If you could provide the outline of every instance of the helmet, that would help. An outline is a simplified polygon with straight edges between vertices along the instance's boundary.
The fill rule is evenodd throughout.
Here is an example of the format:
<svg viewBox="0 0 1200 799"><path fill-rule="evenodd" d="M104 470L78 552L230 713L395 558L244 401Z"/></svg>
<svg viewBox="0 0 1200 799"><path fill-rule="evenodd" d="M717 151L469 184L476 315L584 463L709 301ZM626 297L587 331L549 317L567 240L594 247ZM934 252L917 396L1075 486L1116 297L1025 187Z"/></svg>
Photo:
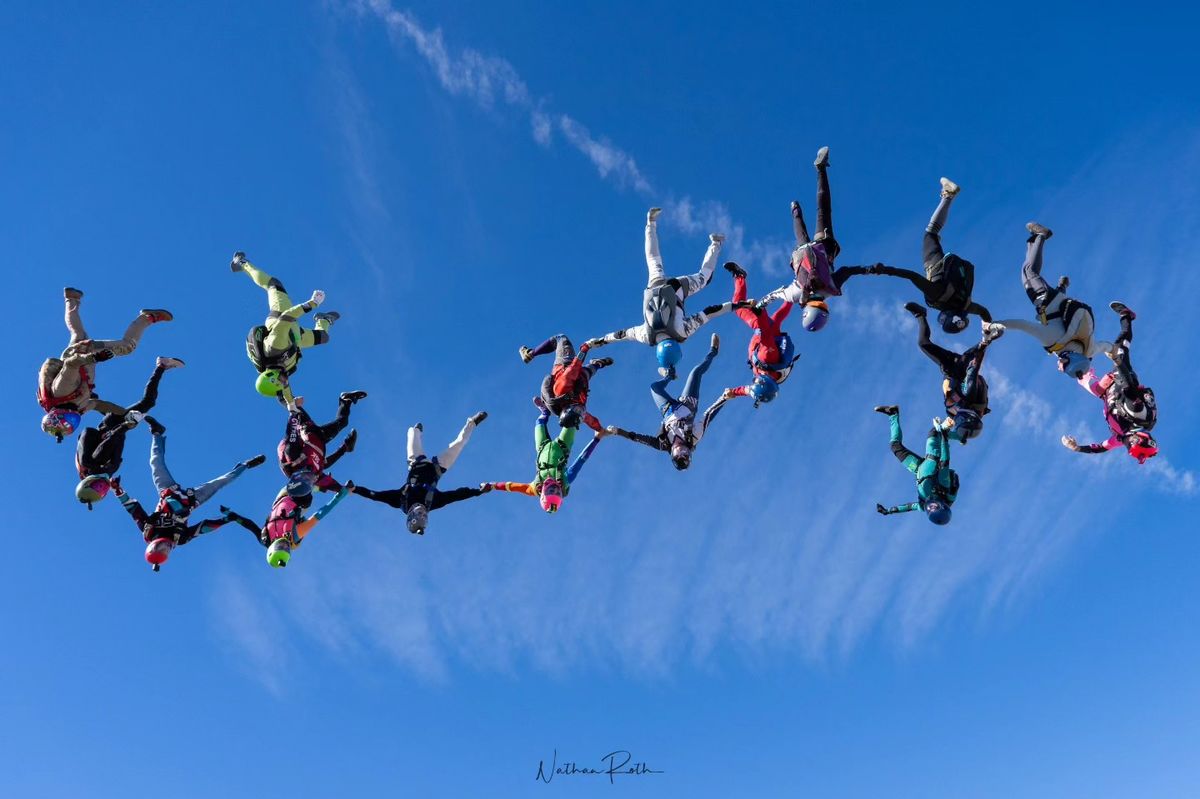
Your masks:
<svg viewBox="0 0 1200 799"><path fill-rule="evenodd" d="M282 373L274 369L268 369L260 373L257 378L255 383L255 387L258 392L264 396L273 398L278 396L286 386L286 379Z"/></svg>
<svg viewBox="0 0 1200 799"><path fill-rule="evenodd" d="M425 505L417 503L411 506L407 513L406 525L409 532L414 534L423 535L427 526L428 518L428 510Z"/></svg>
<svg viewBox="0 0 1200 799"><path fill-rule="evenodd" d="M542 509L548 513L553 513L558 511L563 501L561 484L556 480L551 478L544 481L542 485L539 498Z"/></svg>
<svg viewBox="0 0 1200 799"><path fill-rule="evenodd" d="M175 545L171 539L159 537L152 540L147 546L145 552L145 560L154 567L156 572L162 564L166 562Z"/></svg>
<svg viewBox="0 0 1200 799"><path fill-rule="evenodd" d="M1142 465L1148 459L1158 454L1157 442L1147 432L1138 430L1127 436L1125 441L1128 453Z"/></svg>
<svg viewBox="0 0 1200 799"><path fill-rule="evenodd" d="M956 334L963 331L968 325L967 319L963 316L945 311L940 311L937 318L943 331L949 334Z"/></svg>
<svg viewBox="0 0 1200 799"><path fill-rule="evenodd" d="M954 422L954 432L960 441L978 437L981 433L983 424L980 415L972 409L956 407L951 410Z"/></svg>
<svg viewBox="0 0 1200 799"><path fill-rule="evenodd" d="M1091 360L1081 353L1069 351L1058 352L1058 367L1059 371L1063 372L1073 379L1080 379L1087 373L1091 366Z"/></svg>
<svg viewBox="0 0 1200 799"><path fill-rule="evenodd" d="M97 474L84 477L76 487L75 494L80 502L88 505L89 509L93 503L98 502L106 496L111 487L110 476L106 474Z"/></svg>
<svg viewBox="0 0 1200 799"><path fill-rule="evenodd" d="M669 369L679 363L682 357L682 351L680 345L674 340L669 339L658 343L656 347L656 353L657 359L661 367Z"/></svg>
<svg viewBox="0 0 1200 799"><path fill-rule="evenodd" d="M280 538L273 541L268 548L267 555L267 561L272 568L278 568L285 567L290 561L292 546L289 540L285 538Z"/></svg>
<svg viewBox="0 0 1200 799"><path fill-rule="evenodd" d="M930 521L939 526L948 524L951 519L951 509L941 500L935 499L926 503L925 510Z"/></svg>
<svg viewBox="0 0 1200 799"><path fill-rule="evenodd" d="M562 428L578 427L580 423L581 417L579 406L572 406L559 415L559 423Z"/></svg>
<svg viewBox="0 0 1200 799"><path fill-rule="evenodd" d="M293 498L311 495L314 486L317 480L316 474L311 469L303 469L294 473L287 484L286 488L287 494Z"/></svg>
<svg viewBox="0 0 1200 799"><path fill-rule="evenodd" d="M772 377L765 375L757 375L754 380L750 388L750 394L754 399L756 408L761 403L769 403L778 395L779 389L779 385Z"/></svg>
<svg viewBox="0 0 1200 799"><path fill-rule="evenodd" d="M828 305L822 299L812 299L805 304L802 317L802 324L805 330L809 332L818 332L826 325L829 315Z"/></svg>
<svg viewBox="0 0 1200 799"><path fill-rule="evenodd" d="M692 448L682 441L677 441L672 445L670 454L674 465L677 470L685 470L690 466L690 462L692 455Z"/></svg>
<svg viewBox="0 0 1200 799"><path fill-rule="evenodd" d="M60 442L67 436L71 435L78 426L81 420L81 414L75 411L55 409L45 414L41 422L42 430L48 434L53 436Z"/></svg>

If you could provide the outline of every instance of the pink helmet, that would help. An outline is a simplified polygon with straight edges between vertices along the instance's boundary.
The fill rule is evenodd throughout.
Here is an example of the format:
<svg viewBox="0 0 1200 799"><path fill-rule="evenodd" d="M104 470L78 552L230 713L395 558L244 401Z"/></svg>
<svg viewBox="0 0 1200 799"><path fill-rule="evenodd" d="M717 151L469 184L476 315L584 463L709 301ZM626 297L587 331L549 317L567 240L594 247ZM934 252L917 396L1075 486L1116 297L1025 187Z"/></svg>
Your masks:
<svg viewBox="0 0 1200 799"><path fill-rule="evenodd" d="M171 539L161 537L152 540L147 546L145 552L145 560L157 571L162 564L166 562L175 545Z"/></svg>
<svg viewBox="0 0 1200 799"><path fill-rule="evenodd" d="M541 506L544 511L548 513L554 513L558 511L563 501L562 490L562 486L557 480L550 478L543 482L539 496Z"/></svg>

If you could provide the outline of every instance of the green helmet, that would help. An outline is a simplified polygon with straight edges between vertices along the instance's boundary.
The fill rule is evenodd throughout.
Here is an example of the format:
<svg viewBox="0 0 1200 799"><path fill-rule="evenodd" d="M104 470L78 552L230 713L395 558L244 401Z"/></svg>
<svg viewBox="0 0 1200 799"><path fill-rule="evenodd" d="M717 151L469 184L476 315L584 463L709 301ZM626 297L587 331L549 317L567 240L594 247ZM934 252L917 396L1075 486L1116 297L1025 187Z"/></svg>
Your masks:
<svg viewBox="0 0 1200 799"><path fill-rule="evenodd" d="M111 480L108 474L89 475L82 479L75 490L76 497L82 503L88 505L90 510L92 504L98 502L108 494L111 487Z"/></svg>
<svg viewBox="0 0 1200 799"><path fill-rule="evenodd" d="M290 560L291 554L291 544L285 539L278 539L269 546L267 554L267 561L272 568L276 568L285 567Z"/></svg>
<svg viewBox="0 0 1200 799"><path fill-rule="evenodd" d="M278 370L272 369L268 369L260 373L257 378L255 383L255 387L258 392L264 396L274 398L282 392L286 385L284 377Z"/></svg>

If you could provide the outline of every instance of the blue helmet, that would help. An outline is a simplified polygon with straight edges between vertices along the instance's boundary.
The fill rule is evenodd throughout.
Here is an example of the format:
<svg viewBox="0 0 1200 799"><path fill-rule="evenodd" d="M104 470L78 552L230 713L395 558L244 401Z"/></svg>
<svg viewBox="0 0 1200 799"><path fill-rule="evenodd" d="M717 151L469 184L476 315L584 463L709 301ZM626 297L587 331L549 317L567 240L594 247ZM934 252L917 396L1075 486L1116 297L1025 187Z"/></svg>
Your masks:
<svg viewBox="0 0 1200 799"><path fill-rule="evenodd" d="M1082 354L1077 352L1063 351L1058 354L1058 367L1060 371L1066 374L1073 379L1079 379L1086 375L1091 367L1091 359Z"/></svg>
<svg viewBox="0 0 1200 799"><path fill-rule="evenodd" d="M968 323L967 319L963 316L945 311L940 311L937 318L940 325L943 331L949 334L956 334L963 331L967 327Z"/></svg>
<svg viewBox="0 0 1200 799"><path fill-rule="evenodd" d="M802 317L802 324L805 330L809 332L816 332L822 329L827 323L829 316L828 306L822 299L813 299L805 304Z"/></svg>
<svg viewBox="0 0 1200 799"><path fill-rule="evenodd" d="M766 403L770 402L778 395L779 389L778 383L772 377L765 375L757 375L750 387L750 394L754 399L754 403L756 407L761 403Z"/></svg>
<svg viewBox="0 0 1200 799"><path fill-rule="evenodd" d="M310 495L317 480L317 475L312 471L308 469L303 469L294 473L289 480L286 486L286 491L288 495L294 499Z"/></svg>
<svg viewBox="0 0 1200 799"><path fill-rule="evenodd" d="M939 499L934 499L929 501L925 505L925 509L928 519L933 523L940 526L948 524L951 519L951 508Z"/></svg>
<svg viewBox="0 0 1200 799"><path fill-rule="evenodd" d="M983 424L982 419L978 413L968 408L956 407L953 411L954 428L953 435L961 441L978 437L981 433Z"/></svg>
<svg viewBox="0 0 1200 799"><path fill-rule="evenodd" d="M658 343L656 347L656 353L657 359L661 367L669 369L679 363L682 357L682 350L679 344L675 340L668 339Z"/></svg>

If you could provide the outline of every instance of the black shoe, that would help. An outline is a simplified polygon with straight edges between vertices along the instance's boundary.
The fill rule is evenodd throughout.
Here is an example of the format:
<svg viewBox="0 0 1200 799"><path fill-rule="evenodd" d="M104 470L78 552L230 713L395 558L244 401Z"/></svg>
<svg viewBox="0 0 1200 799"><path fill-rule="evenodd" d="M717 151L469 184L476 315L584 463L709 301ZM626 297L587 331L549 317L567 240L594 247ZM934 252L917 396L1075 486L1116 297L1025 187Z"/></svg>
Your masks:
<svg viewBox="0 0 1200 799"><path fill-rule="evenodd" d="M354 391L350 392L343 392L340 396L340 401L354 404L368 396L367 392L363 391Z"/></svg>
<svg viewBox="0 0 1200 799"><path fill-rule="evenodd" d="M346 453L350 453L354 451L357 440L357 429L352 429L347 435L342 444L342 450Z"/></svg>
<svg viewBox="0 0 1200 799"><path fill-rule="evenodd" d="M487 419L488 415L487 411L480 411L469 418L469 421L473 422L477 426Z"/></svg>
<svg viewBox="0 0 1200 799"><path fill-rule="evenodd" d="M595 370L598 370L612 365L614 362L613 358L609 357L604 357L591 361L590 364Z"/></svg>
<svg viewBox="0 0 1200 799"><path fill-rule="evenodd" d="M910 302L905 304L904 308L915 317L922 318L927 315L927 309L918 303L914 302Z"/></svg>
<svg viewBox="0 0 1200 799"><path fill-rule="evenodd" d="M423 423L417 422L414 426L414 428L418 430L423 432Z"/></svg>
<svg viewBox="0 0 1200 799"><path fill-rule="evenodd" d="M265 463L267 457L263 454L259 454L246 461L241 464L246 469L252 469Z"/></svg>
<svg viewBox="0 0 1200 799"><path fill-rule="evenodd" d="M145 416L144 418L150 430L153 435L162 435L166 433L166 428L155 419L149 416Z"/></svg>
<svg viewBox="0 0 1200 799"><path fill-rule="evenodd" d="M236 272L242 271L247 261L245 253L241 251L237 251L233 256L230 263L231 271Z"/></svg>
<svg viewBox="0 0 1200 799"><path fill-rule="evenodd" d="M888 416L898 415L899 407L894 405L881 405L879 406L875 406L874 411Z"/></svg>
<svg viewBox="0 0 1200 799"><path fill-rule="evenodd" d="M729 261L724 264L724 268L734 276L744 278L747 276L747 272L735 262Z"/></svg>

